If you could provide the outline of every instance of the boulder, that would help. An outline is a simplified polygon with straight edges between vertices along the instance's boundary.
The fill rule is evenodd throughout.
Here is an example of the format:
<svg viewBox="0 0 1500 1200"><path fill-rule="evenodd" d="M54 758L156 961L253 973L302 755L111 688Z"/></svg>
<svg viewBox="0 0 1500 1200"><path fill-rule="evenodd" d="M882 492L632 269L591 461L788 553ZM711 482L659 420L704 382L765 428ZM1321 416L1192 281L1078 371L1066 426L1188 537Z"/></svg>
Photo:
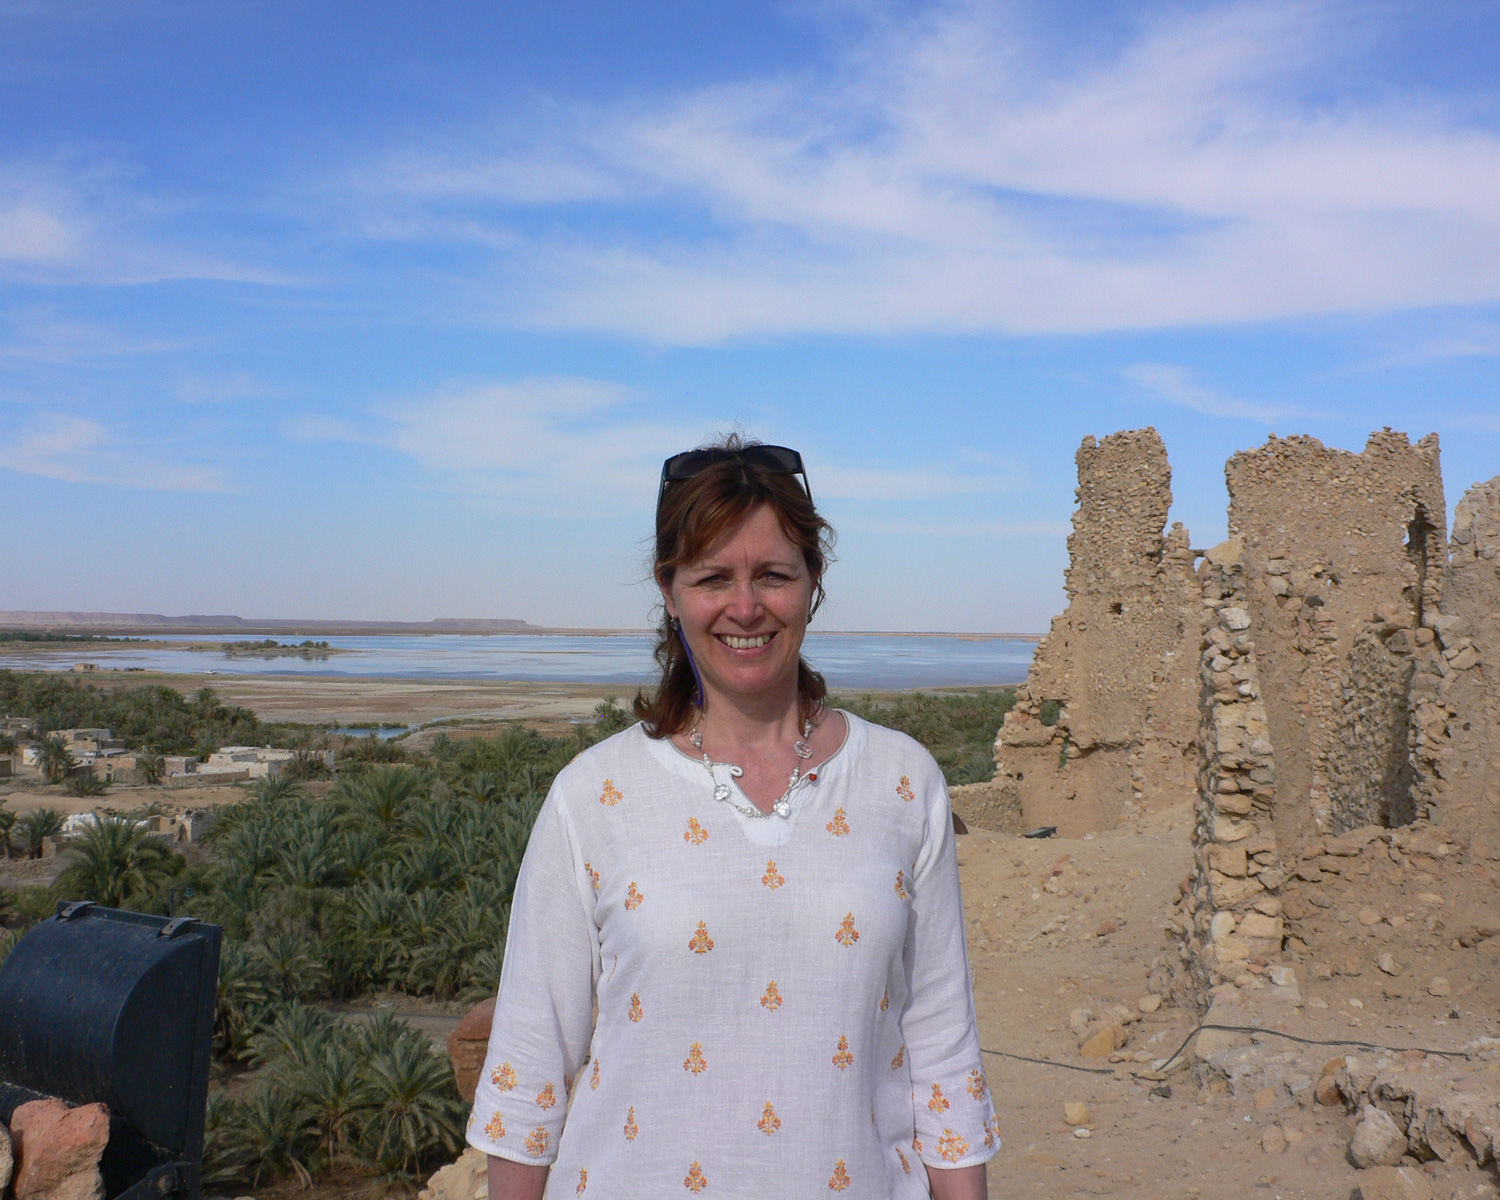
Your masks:
<svg viewBox="0 0 1500 1200"><path fill-rule="evenodd" d="M0 1121L0 1196L3 1196L9 1184L13 1167L13 1152L11 1139L5 1125Z"/></svg>
<svg viewBox="0 0 1500 1200"><path fill-rule="evenodd" d="M1348 1151L1349 1160L1357 1167L1363 1169L1379 1166L1393 1166L1399 1163L1408 1148L1407 1138L1395 1121L1382 1109L1374 1105L1366 1105L1351 1139Z"/></svg>
<svg viewBox="0 0 1500 1200"><path fill-rule="evenodd" d="M447 1039L447 1049L454 1071L458 1091L466 1102L472 1103L486 1056L496 998L492 997L476 1005L467 1012Z"/></svg>
<svg viewBox="0 0 1500 1200"><path fill-rule="evenodd" d="M105 1105L97 1103L70 1109L60 1100L44 1099L20 1105L12 1115L10 1127L15 1157L13 1192L15 1200L103 1200L104 1186L98 1164L109 1137L109 1115Z"/></svg>
<svg viewBox="0 0 1500 1200"><path fill-rule="evenodd" d="M1360 1200L1432 1200L1434 1194L1430 1184L1421 1171L1407 1167L1379 1166L1362 1173L1358 1179L1357 1192Z"/></svg>

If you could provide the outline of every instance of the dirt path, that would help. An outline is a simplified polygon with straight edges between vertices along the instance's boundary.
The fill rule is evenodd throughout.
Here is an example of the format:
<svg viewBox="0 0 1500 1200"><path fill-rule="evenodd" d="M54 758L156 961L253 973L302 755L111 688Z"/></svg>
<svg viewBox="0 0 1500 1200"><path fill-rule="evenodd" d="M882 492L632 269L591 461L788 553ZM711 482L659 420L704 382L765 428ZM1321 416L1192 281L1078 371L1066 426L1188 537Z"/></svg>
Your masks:
<svg viewBox="0 0 1500 1200"><path fill-rule="evenodd" d="M1096 1074L987 1054L986 1066L1002 1128L1003 1148L989 1167L990 1195L997 1200L1051 1200L1064 1197L1177 1198L1310 1197L1348 1200L1358 1176L1343 1156L1355 1121L1339 1108L1315 1104L1305 1079L1341 1051L1258 1036L1256 1076L1232 1093L1221 1078L1200 1091L1191 1068L1168 1077L1169 1096L1151 1094L1164 1082L1133 1076L1171 1053L1197 1023L1192 1010L1169 1005L1149 1014L1139 1011L1154 961L1175 961L1178 943L1164 930L1180 881L1190 870L1188 815L1185 809L1153 815L1146 823L1077 840L1025 840L976 831L958 840L982 1047L1107 1072ZM1385 1045L1455 1047L1486 1030L1450 1019L1450 1002L1411 988L1395 1001L1386 996L1377 971L1308 981L1303 1003L1279 1006L1264 1026L1312 1039L1360 1038ZM1116 1056L1145 1062L1087 1060L1079 1053L1079 1008L1106 1020L1125 1020L1129 1040ZM1460 1155L1432 1180L1436 1196L1495 1197L1491 1174L1469 1168L1470 1156ZM1086 1126L1070 1125L1063 1116L1066 1102L1083 1102L1090 1109ZM1285 1083L1263 1086L1267 1058Z"/></svg>

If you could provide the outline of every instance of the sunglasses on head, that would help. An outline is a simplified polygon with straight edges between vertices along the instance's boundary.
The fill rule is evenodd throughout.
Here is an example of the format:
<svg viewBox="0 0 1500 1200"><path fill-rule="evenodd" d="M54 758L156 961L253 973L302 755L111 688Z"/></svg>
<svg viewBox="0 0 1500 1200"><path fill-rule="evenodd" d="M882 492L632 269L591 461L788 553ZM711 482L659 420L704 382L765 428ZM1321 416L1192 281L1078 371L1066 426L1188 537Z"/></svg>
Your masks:
<svg viewBox="0 0 1500 1200"><path fill-rule="evenodd" d="M774 474L800 475L803 488L810 498L810 488L800 452L787 447L770 445L752 445L736 449L714 448L690 450L672 456L665 460L662 470L657 503L658 512L669 484L689 480L711 466L730 459L737 459L750 466L755 466Z"/></svg>

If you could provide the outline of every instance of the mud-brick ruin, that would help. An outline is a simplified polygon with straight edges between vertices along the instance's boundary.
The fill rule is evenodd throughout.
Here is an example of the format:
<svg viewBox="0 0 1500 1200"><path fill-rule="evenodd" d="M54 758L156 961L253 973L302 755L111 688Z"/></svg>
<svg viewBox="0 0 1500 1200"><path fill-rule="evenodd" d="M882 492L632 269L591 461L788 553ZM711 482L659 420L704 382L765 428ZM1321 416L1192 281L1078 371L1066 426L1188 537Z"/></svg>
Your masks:
<svg viewBox="0 0 1500 1200"><path fill-rule="evenodd" d="M995 809L1012 831L1054 824L1064 837L1107 828L1152 807L1193 797L1197 872L1180 905L1185 961L1202 991L1256 964L1272 962L1301 945L1288 887L1323 873L1308 864L1379 840L1395 854L1462 848L1481 863L1500 850L1500 727L1492 676L1500 659L1500 478L1474 487L1461 501L1449 539L1437 440L1377 431L1360 454L1331 449L1311 437L1276 438L1227 462L1229 540L1208 550L1192 549L1180 524L1164 532L1171 496L1167 453L1155 430L1086 438L1077 455L1079 484L1066 585L1069 607L1056 618L996 742Z"/></svg>

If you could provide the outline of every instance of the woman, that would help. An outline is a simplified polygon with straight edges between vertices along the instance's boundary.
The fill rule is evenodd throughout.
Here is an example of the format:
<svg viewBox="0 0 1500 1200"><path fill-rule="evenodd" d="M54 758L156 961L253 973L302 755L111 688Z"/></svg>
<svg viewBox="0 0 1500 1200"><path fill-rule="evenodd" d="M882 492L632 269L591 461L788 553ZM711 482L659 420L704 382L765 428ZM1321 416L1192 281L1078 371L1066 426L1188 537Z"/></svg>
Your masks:
<svg viewBox="0 0 1500 1200"><path fill-rule="evenodd" d="M685 1190L723 1196L815 1196L981 1198L998 1135L976 1036L949 805L940 769L915 741L824 705L825 683L799 656L809 620L821 600L831 529L814 508L796 452L734 440L667 460L658 501L654 566L663 601L657 693L635 701L641 723L584 752L558 776L532 834L518 882L492 1034L468 1138L490 1156L490 1200L585 1195L653 1200Z"/></svg>

